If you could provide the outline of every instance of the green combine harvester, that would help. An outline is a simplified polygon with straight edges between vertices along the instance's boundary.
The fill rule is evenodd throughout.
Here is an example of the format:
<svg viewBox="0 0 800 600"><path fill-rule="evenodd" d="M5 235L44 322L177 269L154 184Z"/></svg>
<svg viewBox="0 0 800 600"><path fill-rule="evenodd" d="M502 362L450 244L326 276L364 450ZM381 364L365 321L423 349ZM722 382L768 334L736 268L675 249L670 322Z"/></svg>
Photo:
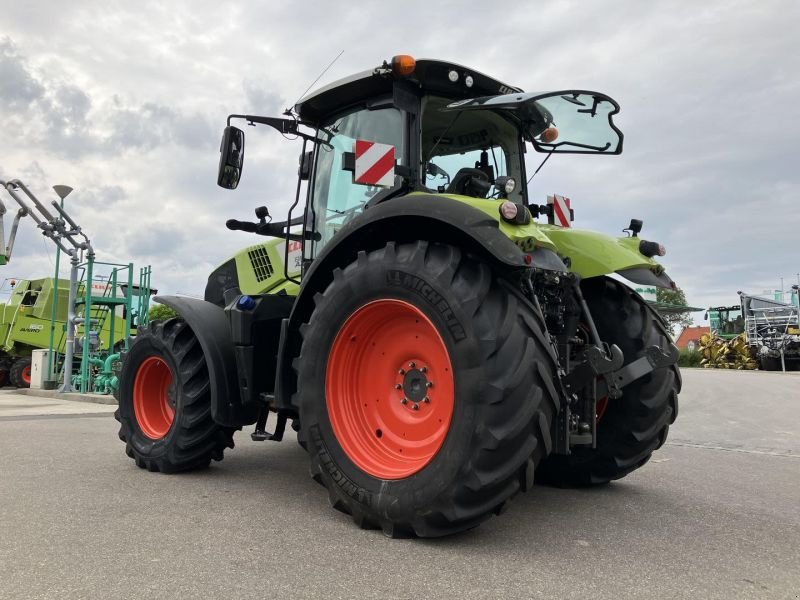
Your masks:
<svg viewBox="0 0 800 600"><path fill-rule="evenodd" d="M50 349L51 328L53 332L53 351L64 355L66 338L65 327L67 315L69 280L58 279L56 318L52 321L54 293L53 277L30 280L17 280L8 301L0 306L0 382L4 385L8 383L18 387L29 387L31 380L31 357L33 349ZM92 331L97 332L97 350L107 350L121 346L128 335L125 318L119 310L112 320L112 312L105 307L92 306ZM77 336L80 341L85 334L82 323L77 330ZM79 286L79 295L83 295L83 289Z"/></svg>
<svg viewBox="0 0 800 600"><path fill-rule="evenodd" d="M270 127L302 143L295 200L285 221L272 222L267 207L256 208L257 222L227 221L227 228L278 239L246 248L210 274L203 299L163 296L155 299L175 309L180 316L142 328L121 363L118 420L127 455L141 468L168 473L206 467L232 446L235 431L254 424L253 441L280 441L289 422L309 456L311 477L326 488L332 506L350 515L359 527L377 529L392 537L437 537L469 529L502 512L517 493L530 490L534 481L581 486L607 483L639 469L664 442L677 414L681 379L676 364L678 355L664 322L634 290L610 276L615 274L639 285L675 287L656 258L665 254L661 244L639 238L643 222L632 218L625 238L571 228L563 206L538 204L528 186L525 152L615 155L622 151L622 134L612 120L620 106L605 94L577 89L532 94L459 64L402 55L309 94L282 117L231 114L223 135L217 184L236 189L243 171L245 136L232 120Z"/></svg>

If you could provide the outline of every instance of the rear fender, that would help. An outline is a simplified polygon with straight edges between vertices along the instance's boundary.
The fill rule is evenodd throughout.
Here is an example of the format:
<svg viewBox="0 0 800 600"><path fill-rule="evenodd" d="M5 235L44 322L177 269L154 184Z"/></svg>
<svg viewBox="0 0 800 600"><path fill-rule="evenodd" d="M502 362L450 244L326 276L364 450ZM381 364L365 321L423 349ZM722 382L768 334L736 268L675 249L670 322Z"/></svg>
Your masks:
<svg viewBox="0 0 800 600"><path fill-rule="evenodd" d="M244 407L241 401L236 375L237 369L233 343L229 324L223 309L215 304L198 299L174 296L157 296L155 301L173 308L187 324L198 339L204 354L209 373L211 400L211 413L214 421L224 426L236 427L256 421L258 407Z"/></svg>

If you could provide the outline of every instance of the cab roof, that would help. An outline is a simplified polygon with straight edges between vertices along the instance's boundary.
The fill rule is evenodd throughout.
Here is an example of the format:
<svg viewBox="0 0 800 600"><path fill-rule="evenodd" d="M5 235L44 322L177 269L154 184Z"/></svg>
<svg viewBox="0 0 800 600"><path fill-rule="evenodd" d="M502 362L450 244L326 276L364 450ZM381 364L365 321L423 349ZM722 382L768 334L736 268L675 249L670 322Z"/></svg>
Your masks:
<svg viewBox="0 0 800 600"><path fill-rule="evenodd" d="M394 76L389 68L383 66L361 72L339 80L309 94L296 104L295 109L301 121L310 125L318 124L328 116L369 99L393 93L395 82L404 81L411 82L422 95L433 94L456 100L475 97L521 92L521 89L504 83L472 69L455 63L428 59L418 59L414 71L410 75L403 77ZM449 74L454 71L458 76L455 82L451 81ZM467 87L468 76L472 81L471 87Z"/></svg>

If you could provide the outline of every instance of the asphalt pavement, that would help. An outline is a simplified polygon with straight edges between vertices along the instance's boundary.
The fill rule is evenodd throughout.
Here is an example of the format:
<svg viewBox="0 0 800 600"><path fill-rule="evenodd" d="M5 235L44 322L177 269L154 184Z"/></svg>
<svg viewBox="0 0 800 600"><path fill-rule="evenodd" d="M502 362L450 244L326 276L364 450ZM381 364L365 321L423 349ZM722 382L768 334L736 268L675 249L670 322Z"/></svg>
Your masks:
<svg viewBox="0 0 800 600"><path fill-rule="evenodd" d="M239 433L236 448L206 471L170 476L142 471L124 453L111 412L114 406L24 396L0 390L0 598L264 598L704 598L800 598L800 374L686 370L678 420L667 443L645 467L621 481L597 489L563 490L539 486L514 502L506 513L465 534L437 540L392 540L375 531L363 531L328 506L326 491L308 478L306 454L289 434L283 443L256 443Z"/></svg>

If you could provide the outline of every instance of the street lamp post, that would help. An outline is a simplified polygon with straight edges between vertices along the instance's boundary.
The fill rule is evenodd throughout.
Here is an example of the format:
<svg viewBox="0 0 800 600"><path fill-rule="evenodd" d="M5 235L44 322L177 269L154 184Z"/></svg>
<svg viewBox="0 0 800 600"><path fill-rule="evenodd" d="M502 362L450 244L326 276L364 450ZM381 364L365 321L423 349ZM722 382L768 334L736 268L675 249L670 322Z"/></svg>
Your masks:
<svg viewBox="0 0 800 600"><path fill-rule="evenodd" d="M56 385L52 374L54 359L54 338L57 314L57 308L59 297L60 254L60 246L56 245L55 273L53 281L53 298L51 316L48 363L47 370L46 386L49 390ZM52 187L60 199L60 206L63 210L64 204L64 200L74 189L65 185L56 185Z"/></svg>

